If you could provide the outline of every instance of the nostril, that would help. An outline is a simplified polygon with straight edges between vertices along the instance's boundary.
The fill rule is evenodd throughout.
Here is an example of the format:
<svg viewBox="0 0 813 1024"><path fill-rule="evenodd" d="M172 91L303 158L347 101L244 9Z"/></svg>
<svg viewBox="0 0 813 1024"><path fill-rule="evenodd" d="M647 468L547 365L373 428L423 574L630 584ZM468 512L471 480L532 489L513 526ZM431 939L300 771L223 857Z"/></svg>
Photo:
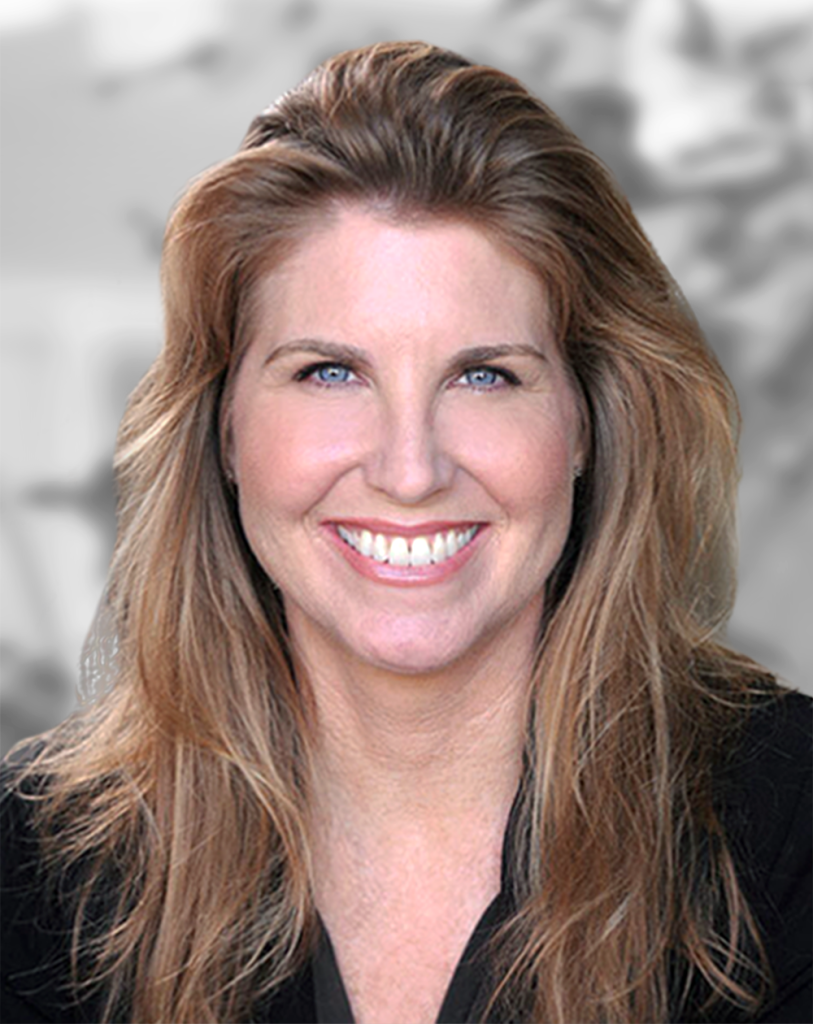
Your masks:
<svg viewBox="0 0 813 1024"><path fill-rule="evenodd" d="M390 423L381 431L368 466L368 481L370 485L384 492L401 504L414 504L449 486L454 474L453 463L440 444L431 424L399 423Z"/></svg>

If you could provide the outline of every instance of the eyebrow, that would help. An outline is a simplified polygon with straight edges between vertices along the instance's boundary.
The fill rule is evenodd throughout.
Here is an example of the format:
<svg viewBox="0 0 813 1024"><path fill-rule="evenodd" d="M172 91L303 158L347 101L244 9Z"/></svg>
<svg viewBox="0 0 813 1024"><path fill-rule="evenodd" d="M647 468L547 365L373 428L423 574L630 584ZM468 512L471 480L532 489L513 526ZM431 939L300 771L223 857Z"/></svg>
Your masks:
<svg viewBox="0 0 813 1024"><path fill-rule="evenodd" d="M272 351L264 361L264 365L268 365L286 356L301 353L309 353L338 362L347 362L367 366L371 364L370 356L363 350L355 346L329 342L318 339L303 338L284 343Z"/></svg>
<svg viewBox="0 0 813 1024"><path fill-rule="evenodd" d="M284 343L268 355L264 362L266 366L286 356L301 353L310 353L332 361L357 365L366 368L371 367L373 361L369 353L355 346L330 342L319 339L303 338ZM544 352L530 344L517 343L511 344L476 346L463 349L456 353L449 364L453 370L512 356L530 356L546 362L547 358Z"/></svg>

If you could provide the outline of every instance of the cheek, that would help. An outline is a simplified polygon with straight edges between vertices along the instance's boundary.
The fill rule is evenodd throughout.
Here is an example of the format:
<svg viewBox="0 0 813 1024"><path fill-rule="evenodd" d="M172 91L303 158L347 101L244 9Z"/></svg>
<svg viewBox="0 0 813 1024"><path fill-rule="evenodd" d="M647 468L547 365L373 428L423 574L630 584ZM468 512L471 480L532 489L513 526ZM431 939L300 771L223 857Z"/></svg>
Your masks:
<svg viewBox="0 0 813 1024"><path fill-rule="evenodd" d="M466 436L469 453L468 464L484 486L509 514L518 517L564 505L569 508L572 485L572 469L575 447L575 417L568 415L569 410L533 409L512 414L472 418L469 424L460 423L460 434Z"/></svg>
<svg viewBox="0 0 813 1024"><path fill-rule="evenodd" d="M266 512L273 517L303 511L320 498L356 456L360 431L348 418L337 418L334 411L327 409L303 409L297 404L277 400L235 418L233 422L233 459L241 500L265 504Z"/></svg>

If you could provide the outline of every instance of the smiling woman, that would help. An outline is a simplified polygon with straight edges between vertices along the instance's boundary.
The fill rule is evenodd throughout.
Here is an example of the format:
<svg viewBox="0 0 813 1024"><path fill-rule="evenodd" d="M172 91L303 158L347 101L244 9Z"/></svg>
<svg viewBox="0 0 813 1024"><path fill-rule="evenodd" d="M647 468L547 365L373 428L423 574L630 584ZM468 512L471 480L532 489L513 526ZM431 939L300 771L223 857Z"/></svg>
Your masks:
<svg viewBox="0 0 813 1024"><path fill-rule="evenodd" d="M536 273L477 228L458 221L427 220L406 226L352 205L339 210L276 271L259 283L252 334L224 408L224 451L238 490L242 528L256 558L283 593L288 630L308 657L313 677L358 676L359 662L403 673L450 671L470 679L475 665L493 665L487 676L497 683L508 651L529 653L534 649L543 603L541 587L561 555L570 527L574 466L583 460L578 395L548 327L545 294ZM312 664L318 649L322 667Z"/></svg>
<svg viewBox="0 0 813 1024"><path fill-rule="evenodd" d="M604 168L540 101L509 77L428 45L397 43L338 55L254 121L239 152L194 181L171 217L164 248L165 348L129 404L118 443L119 535L105 603L88 646L88 675L97 699L58 731L15 751L4 770L4 1021L534 1022L801 1021L810 1013L810 714L806 702L720 640L733 599L733 506L736 482L736 398L681 297Z"/></svg>

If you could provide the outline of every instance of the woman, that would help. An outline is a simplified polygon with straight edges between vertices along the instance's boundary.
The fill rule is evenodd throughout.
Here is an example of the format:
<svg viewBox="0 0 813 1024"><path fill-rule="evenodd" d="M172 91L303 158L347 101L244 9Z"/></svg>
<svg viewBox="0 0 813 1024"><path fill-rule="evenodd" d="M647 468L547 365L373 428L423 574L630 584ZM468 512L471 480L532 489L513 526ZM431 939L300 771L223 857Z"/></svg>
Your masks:
<svg viewBox="0 0 813 1024"><path fill-rule="evenodd" d="M7 1020L175 1021L525 1021L804 1020L809 1004L808 705L718 640L732 601L736 401L674 285L603 167L538 99L509 77L423 44L388 44L337 56L254 121L239 153L194 181L170 220L163 258L167 345L129 404L119 439L120 531L105 606L92 645L97 700L81 717L13 757L7 769Z"/></svg>

